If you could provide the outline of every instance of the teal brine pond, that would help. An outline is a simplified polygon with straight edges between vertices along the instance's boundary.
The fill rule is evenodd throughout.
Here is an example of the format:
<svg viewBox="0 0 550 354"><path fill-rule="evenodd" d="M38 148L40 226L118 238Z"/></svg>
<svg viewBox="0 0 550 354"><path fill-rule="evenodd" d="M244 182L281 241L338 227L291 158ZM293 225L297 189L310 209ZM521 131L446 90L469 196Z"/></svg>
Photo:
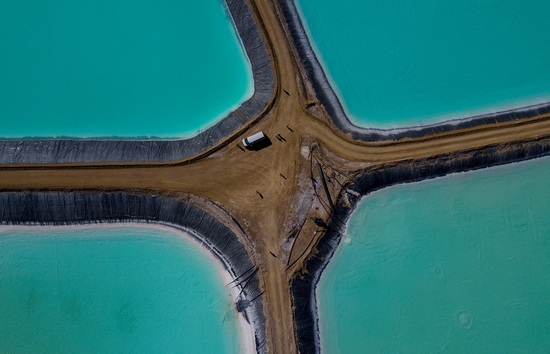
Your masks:
<svg viewBox="0 0 550 354"><path fill-rule="evenodd" d="M0 137L158 137L167 138L192 136L219 120L251 96L253 89L253 80L250 66L223 0L179 1L174 0L70 1L49 0L21 1L0 0Z"/></svg>
<svg viewBox="0 0 550 354"><path fill-rule="evenodd" d="M408 1L404 0L364 1L296 0L315 51L347 113L354 124L368 127L387 128L420 125L550 101L550 27L546 23L550 12L550 1L534 0L527 3L516 0L494 0Z"/></svg>
<svg viewBox="0 0 550 354"><path fill-rule="evenodd" d="M237 321L231 298L212 260L199 246L179 233L166 230L119 226L121 227L36 228L20 230L2 228L0 235L0 352L7 353L240 353L241 345Z"/></svg>
<svg viewBox="0 0 550 354"><path fill-rule="evenodd" d="M536 160L444 177L418 183L395 186L375 192L365 198L350 218L347 233L323 274L317 287L322 352L332 353L546 353L550 347L550 187L550 157Z"/></svg>

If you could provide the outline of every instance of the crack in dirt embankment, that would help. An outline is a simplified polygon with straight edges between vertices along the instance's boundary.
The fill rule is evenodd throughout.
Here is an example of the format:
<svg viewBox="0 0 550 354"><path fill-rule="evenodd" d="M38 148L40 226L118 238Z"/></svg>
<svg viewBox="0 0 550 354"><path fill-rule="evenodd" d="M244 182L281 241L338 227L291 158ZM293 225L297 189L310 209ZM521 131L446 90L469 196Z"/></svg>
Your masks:
<svg viewBox="0 0 550 354"><path fill-rule="evenodd" d="M185 201L203 208L234 230L241 243L245 246L258 273L259 286L263 293L263 311L265 315L265 347L260 350L275 353L294 353L301 349L305 352L318 350L314 317L300 317L298 323L294 321L295 315L314 314L313 286L323 264L312 267L315 262L326 262L330 256L322 242L338 239L310 220L316 216L333 227L346 219L360 195L389 184L434 177L451 172L483 167L547 154L550 137L550 115L544 115L438 132L434 134L379 141L354 140L352 136L360 138L360 134L344 133L333 124L307 75L279 4L264 0L250 0L250 8L271 58L275 85L270 105L246 126L224 139L208 152L181 160L159 163L112 163L16 164L0 166L0 189L5 192L16 191L92 192L96 195L107 192L122 192L128 195L150 195ZM260 151L245 151L239 144L241 138L262 129L271 139L272 145ZM308 280L309 288L292 297L291 286L303 279ZM328 193L336 205L336 214L331 209L321 180L325 177Z"/></svg>

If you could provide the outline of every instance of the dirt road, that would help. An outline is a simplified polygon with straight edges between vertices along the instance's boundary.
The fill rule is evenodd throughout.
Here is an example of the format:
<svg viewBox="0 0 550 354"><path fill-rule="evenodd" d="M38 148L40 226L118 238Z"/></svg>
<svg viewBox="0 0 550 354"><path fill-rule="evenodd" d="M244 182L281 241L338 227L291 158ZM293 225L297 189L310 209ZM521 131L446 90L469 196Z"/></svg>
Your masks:
<svg viewBox="0 0 550 354"><path fill-rule="evenodd" d="M321 152L323 160L345 173L387 163L447 154L497 143L507 143L550 137L550 116L543 116L505 123L493 124L414 139L373 143L354 141L335 129L319 104L315 104L310 86L295 59L295 52L281 24L277 8L268 0L254 0L251 7L268 45L277 82L271 110L258 122L239 135L227 137L222 148L215 147L201 157L161 164L114 164L18 165L0 166L0 187L3 191L22 190L62 190L127 191L131 193L147 193L205 197L223 206L242 225L254 246L253 258L261 270L260 276L266 299L265 305L267 344L269 351L275 353L294 353L296 349L289 281L311 248L316 226L309 222L310 211L317 208L310 179L312 149ZM259 130L265 131L273 145L259 151L248 151L241 148L240 139ZM316 215L327 217L328 213L316 210ZM296 239L300 240L295 251L291 250ZM304 226L298 234L292 234L292 230Z"/></svg>

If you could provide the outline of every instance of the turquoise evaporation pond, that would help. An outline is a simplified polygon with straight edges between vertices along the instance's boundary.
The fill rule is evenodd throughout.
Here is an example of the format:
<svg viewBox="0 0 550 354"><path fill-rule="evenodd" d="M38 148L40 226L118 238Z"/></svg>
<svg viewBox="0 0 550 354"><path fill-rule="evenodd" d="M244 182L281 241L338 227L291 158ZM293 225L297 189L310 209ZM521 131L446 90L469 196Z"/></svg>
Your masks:
<svg viewBox="0 0 550 354"><path fill-rule="evenodd" d="M229 294L210 259L198 246L178 233L135 227L61 229L41 231L39 227L35 230L15 231L3 230L0 235L0 353L128 353L134 351L149 353L238 353L241 345L236 317Z"/></svg>
<svg viewBox="0 0 550 354"><path fill-rule="evenodd" d="M213 124L251 96L253 91L253 81L251 68L223 0L182 1L178 0L67 1L53 0L16 1L0 0L0 137L163 137L189 137Z"/></svg>
<svg viewBox="0 0 550 354"><path fill-rule="evenodd" d="M550 158L537 160L472 172L411 184L395 186L375 192L363 200L350 219L347 234L321 277L317 290L320 319L320 331L323 353L547 353L550 342Z"/></svg>
<svg viewBox="0 0 550 354"><path fill-rule="evenodd" d="M361 126L387 128L420 125L550 101L550 27L546 23L550 12L550 2L546 0L534 0L527 3L516 0L490 0L410 1L404 0L364 1L296 0L310 38L322 65L328 69L328 77L352 122Z"/></svg>

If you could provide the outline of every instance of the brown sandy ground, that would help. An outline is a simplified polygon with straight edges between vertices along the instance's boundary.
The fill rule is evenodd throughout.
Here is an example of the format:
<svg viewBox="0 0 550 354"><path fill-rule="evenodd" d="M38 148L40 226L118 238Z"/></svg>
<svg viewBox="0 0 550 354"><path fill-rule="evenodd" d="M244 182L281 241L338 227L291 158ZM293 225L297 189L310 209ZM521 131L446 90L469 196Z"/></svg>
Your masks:
<svg viewBox="0 0 550 354"><path fill-rule="evenodd" d="M452 157L461 151L482 148L491 144L505 149L507 145L535 140L550 140L550 117L546 115L523 120L482 126L423 137L373 143L355 141L335 129L319 104L296 59L296 53L280 20L279 6L267 0L250 0L260 29L268 44L276 78L276 89L270 106L250 125L199 156L182 161L167 163L122 164L5 165L0 167L0 189L4 191L39 190L74 191L125 191L131 193L148 193L190 200L226 221L227 213L241 225L245 232L243 242L248 248L254 261L261 270L260 275L261 286L265 289L265 304L267 347L271 353L297 353L289 281L301 266L323 232L310 219L314 216L327 220L329 216L326 197L320 183L316 187L324 202L316 197L311 178L320 179L316 161L322 165L324 174L329 178L328 191L334 199L342 190L342 186L364 169L381 168L386 165L438 156ZM262 129L272 141L272 145L259 151L248 151L243 149L239 139ZM276 138L279 133L284 140Z"/></svg>

